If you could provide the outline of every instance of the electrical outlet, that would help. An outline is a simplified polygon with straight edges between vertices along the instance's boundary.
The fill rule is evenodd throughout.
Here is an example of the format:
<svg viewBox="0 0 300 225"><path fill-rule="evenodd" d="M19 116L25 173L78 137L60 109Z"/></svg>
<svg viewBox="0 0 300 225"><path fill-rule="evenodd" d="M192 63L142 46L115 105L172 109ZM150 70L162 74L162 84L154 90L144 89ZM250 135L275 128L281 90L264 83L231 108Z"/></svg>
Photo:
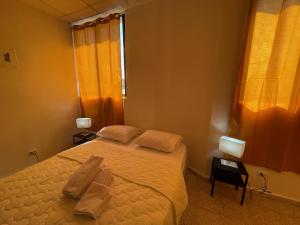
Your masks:
<svg viewBox="0 0 300 225"><path fill-rule="evenodd" d="M268 171L257 170L256 172L257 176L261 176L262 173L266 178L269 174Z"/></svg>
<svg viewBox="0 0 300 225"><path fill-rule="evenodd" d="M15 49L11 48L0 48L0 68L4 67L7 68L17 68L18 66L18 62Z"/></svg>
<svg viewBox="0 0 300 225"><path fill-rule="evenodd" d="M28 151L28 156L34 156L36 158L37 162L40 162L40 159L38 151L36 148L34 148Z"/></svg>
<svg viewBox="0 0 300 225"><path fill-rule="evenodd" d="M36 148L32 148L34 149L30 149L28 152L28 155L32 155L37 153L38 152Z"/></svg>
<svg viewBox="0 0 300 225"><path fill-rule="evenodd" d="M260 174L264 172L258 170L257 172L256 170L256 175L258 176L262 176Z"/></svg>

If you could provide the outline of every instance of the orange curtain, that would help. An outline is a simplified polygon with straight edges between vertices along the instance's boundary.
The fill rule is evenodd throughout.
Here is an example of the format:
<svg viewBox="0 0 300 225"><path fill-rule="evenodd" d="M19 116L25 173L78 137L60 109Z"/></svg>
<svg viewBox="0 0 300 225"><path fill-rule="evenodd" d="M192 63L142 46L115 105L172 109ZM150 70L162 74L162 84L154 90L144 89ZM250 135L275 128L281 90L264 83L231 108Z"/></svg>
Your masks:
<svg viewBox="0 0 300 225"><path fill-rule="evenodd" d="M106 125L120 124L124 124L123 105L121 83L121 68L120 45L120 17L114 17L91 26L74 30L74 37L76 61L76 67L77 71L80 94L81 107L83 116L92 118L92 130L98 130Z"/></svg>
<svg viewBox="0 0 300 225"><path fill-rule="evenodd" d="M233 111L233 118L232 135L247 141L244 157L244 161L251 164L268 167L277 171L292 171L300 173L300 113L299 109L300 103L300 65L299 61L300 49L300 0L257 0L253 1L245 53L241 71L237 87Z"/></svg>

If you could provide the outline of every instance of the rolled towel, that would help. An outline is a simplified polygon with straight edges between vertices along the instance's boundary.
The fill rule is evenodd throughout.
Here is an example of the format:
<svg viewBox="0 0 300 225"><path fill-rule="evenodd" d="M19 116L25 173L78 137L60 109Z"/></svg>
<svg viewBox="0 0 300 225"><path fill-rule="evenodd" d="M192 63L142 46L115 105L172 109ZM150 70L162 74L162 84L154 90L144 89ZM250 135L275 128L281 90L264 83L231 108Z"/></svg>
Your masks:
<svg viewBox="0 0 300 225"><path fill-rule="evenodd" d="M92 182L88 189L77 204L74 209L74 214L79 214L86 215L94 219L95 219L100 215L104 208L106 204L110 199L111 195L109 194L110 188L104 185L100 184L96 182Z"/></svg>
<svg viewBox="0 0 300 225"><path fill-rule="evenodd" d="M105 168L101 170L100 170L94 179L93 182L107 186L110 186L113 181L113 177L110 169Z"/></svg>
<svg viewBox="0 0 300 225"><path fill-rule="evenodd" d="M79 169L74 172L71 176L66 184L63 189L63 194L64 194L70 197L76 198L80 198L84 192L85 192L100 170L101 170L100 165L102 163L103 159L102 157L96 156L91 156L88 160L81 165Z"/></svg>

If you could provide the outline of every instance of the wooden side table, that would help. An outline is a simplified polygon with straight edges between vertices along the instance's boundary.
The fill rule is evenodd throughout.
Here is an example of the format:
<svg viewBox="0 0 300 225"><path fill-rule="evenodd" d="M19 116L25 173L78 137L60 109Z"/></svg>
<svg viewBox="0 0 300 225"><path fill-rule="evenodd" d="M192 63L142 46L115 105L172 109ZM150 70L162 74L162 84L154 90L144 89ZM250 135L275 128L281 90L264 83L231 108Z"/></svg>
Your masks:
<svg viewBox="0 0 300 225"><path fill-rule="evenodd" d="M96 138L96 133L84 131L85 132L81 132L77 134L73 135L73 144L74 146L82 144L88 141L90 141Z"/></svg>
<svg viewBox="0 0 300 225"><path fill-rule="evenodd" d="M249 175L245 167L242 162L236 162L238 166L238 168L236 168L224 165L221 164L221 158L214 157L212 161L211 174L210 179L210 183L212 183L211 188L211 196L213 196L214 191L215 181L218 181L234 185L236 190L238 190L238 187L242 187L243 191L240 204L243 205L244 201L245 194L248 182ZM243 177L245 177L245 181L244 182Z"/></svg>

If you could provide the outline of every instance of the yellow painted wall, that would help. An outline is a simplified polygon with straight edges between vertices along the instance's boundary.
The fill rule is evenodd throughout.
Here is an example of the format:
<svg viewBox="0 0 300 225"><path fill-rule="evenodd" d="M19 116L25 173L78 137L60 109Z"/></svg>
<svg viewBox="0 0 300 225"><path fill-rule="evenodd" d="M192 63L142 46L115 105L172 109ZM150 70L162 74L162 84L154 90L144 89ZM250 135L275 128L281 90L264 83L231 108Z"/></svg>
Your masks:
<svg viewBox="0 0 300 225"><path fill-rule="evenodd" d="M210 158L217 151L219 137L227 133L229 128L229 119L236 76L239 68L239 61L242 50L242 39L246 26L246 16L250 1L231 0L219 1L191 0L187 1L177 0L160 0L128 10L126 17L126 26L127 98L125 102L125 122L145 129L154 128L182 134L188 147L188 156L189 166L205 177L209 177L210 163ZM263 180L257 174L258 170L267 171L268 183L270 189L274 194L300 201L300 175L292 173L279 173L269 170L252 166L247 166L250 173L250 182L253 187L259 187L263 185Z"/></svg>
<svg viewBox="0 0 300 225"><path fill-rule="evenodd" d="M0 1L0 49L11 48L15 49L18 60L18 69L0 67L0 137L0 177L11 173L34 163L34 158L26 155L31 148L37 148L41 158L45 159L72 145L72 134L76 132L75 119L79 114L75 80L73 68L72 40L70 28L68 24L36 10L15 0Z"/></svg>

